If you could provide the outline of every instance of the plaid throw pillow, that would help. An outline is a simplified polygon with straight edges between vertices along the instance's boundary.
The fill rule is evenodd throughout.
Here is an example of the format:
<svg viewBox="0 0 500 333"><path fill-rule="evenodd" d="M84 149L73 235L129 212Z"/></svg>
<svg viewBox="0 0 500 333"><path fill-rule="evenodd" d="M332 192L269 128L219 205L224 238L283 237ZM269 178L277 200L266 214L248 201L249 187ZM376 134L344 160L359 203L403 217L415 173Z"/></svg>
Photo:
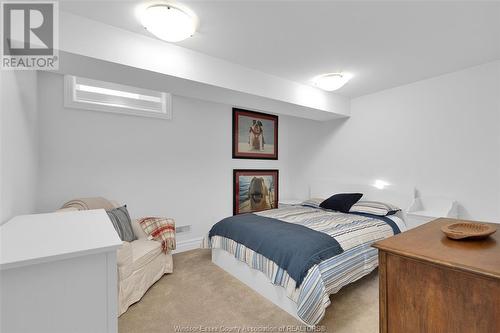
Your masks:
<svg viewBox="0 0 500 333"><path fill-rule="evenodd" d="M175 222L172 218L156 217L146 217L142 218L138 221L142 228L146 234L152 236L156 240L161 242L163 252L165 253L169 250L173 250L176 248L175 233Z"/></svg>

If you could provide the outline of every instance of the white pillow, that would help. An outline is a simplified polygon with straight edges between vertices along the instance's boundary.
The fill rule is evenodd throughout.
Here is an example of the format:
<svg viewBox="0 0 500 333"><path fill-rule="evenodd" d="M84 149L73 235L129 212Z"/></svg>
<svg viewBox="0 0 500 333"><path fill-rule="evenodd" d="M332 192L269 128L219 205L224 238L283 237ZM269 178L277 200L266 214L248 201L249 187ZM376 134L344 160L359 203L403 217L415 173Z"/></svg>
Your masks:
<svg viewBox="0 0 500 333"><path fill-rule="evenodd" d="M316 208L320 208L320 204L325 200L321 198L311 198L301 203L302 206L304 206Z"/></svg>
<svg viewBox="0 0 500 333"><path fill-rule="evenodd" d="M387 203L375 201L359 201L351 207L349 211L351 213L353 212L364 213L381 216L392 215L401 210L399 207Z"/></svg>

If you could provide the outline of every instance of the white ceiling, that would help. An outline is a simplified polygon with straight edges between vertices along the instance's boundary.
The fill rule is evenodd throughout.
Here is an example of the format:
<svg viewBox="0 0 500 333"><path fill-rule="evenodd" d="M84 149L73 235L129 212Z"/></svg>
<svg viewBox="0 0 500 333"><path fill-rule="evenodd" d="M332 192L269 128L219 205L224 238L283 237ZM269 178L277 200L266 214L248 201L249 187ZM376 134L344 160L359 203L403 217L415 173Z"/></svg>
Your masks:
<svg viewBox="0 0 500 333"><path fill-rule="evenodd" d="M183 1L199 15L200 27L194 37L176 44L184 47L297 82L309 84L312 77L325 72L346 71L353 73L355 77L336 93L351 97L367 94L495 60L500 59L500 2L328 2L296 1L292 2L276 1ZM83 16L134 32L149 35L140 25L135 15L135 7L142 2L106 1L67 1L59 3L62 10Z"/></svg>

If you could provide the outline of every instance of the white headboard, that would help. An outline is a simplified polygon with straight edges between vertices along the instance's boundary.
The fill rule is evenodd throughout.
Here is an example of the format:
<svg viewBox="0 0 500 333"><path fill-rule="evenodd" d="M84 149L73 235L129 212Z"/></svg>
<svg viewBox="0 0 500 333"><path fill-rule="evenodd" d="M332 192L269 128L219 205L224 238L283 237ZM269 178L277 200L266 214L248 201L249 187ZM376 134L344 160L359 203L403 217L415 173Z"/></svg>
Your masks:
<svg viewBox="0 0 500 333"><path fill-rule="evenodd" d="M363 196L361 200L368 200L385 202L390 203L399 207L404 211L410 206L413 200L413 188L393 185L388 185L382 189L377 188L370 184L350 184L344 183L334 180L315 180L310 185L310 197L325 198L325 199L336 193L352 193L354 192L363 193Z"/></svg>

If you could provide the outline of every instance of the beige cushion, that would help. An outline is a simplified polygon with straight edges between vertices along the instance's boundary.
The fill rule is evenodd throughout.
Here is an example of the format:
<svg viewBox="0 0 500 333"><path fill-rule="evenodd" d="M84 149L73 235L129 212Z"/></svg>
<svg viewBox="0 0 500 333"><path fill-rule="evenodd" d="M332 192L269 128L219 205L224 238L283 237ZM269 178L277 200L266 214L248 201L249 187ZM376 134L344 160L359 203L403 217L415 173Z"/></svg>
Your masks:
<svg viewBox="0 0 500 333"><path fill-rule="evenodd" d="M66 212L77 211L79 210L75 207L69 207L65 208L61 208L55 211L58 212Z"/></svg>
<svg viewBox="0 0 500 333"><path fill-rule="evenodd" d="M131 275L133 267L133 256L132 247L131 243L127 242L122 242L122 246L117 249L117 262L119 279L120 281L126 278Z"/></svg>
<svg viewBox="0 0 500 333"><path fill-rule="evenodd" d="M137 270L146 265L153 260L157 256L162 253L161 248L161 244L158 242L145 239L139 239L131 243L132 247L133 261L133 271Z"/></svg>
<svg viewBox="0 0 500 333"><path fill-rule="evenodd" d="M132 229L135 235L138 239L144 239L148 238L148 236L144 231L138 222L140 220L138 219L133 219L131 225L132 225Z"/></svg>
<svg viewBox="0 0 500 333"><path fill-rule="evenodd" d="M114 208L117 208L123 206L121 205L116 201L114 200L108 200Z"/></svg>

